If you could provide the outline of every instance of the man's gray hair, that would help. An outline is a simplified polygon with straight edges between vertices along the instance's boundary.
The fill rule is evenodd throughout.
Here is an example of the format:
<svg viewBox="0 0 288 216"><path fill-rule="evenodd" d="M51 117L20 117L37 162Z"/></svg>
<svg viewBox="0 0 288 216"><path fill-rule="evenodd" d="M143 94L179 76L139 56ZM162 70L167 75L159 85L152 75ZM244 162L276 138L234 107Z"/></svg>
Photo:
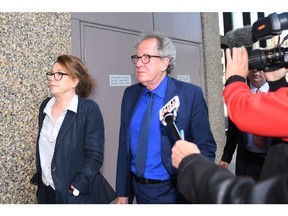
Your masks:
<svg viewBox="0 0 288 216"><path fill-rule="evenodd" d="M154 31L155 32L148 32L142 33L137 41L136 42L135 47L136 51L138 47L141 42L147 39L154 38L157 40L158 52L161 57L166 57L170 59L169 64L166 70L168 75L173 70L176 60L176 48L174 44L172 43L171 39L164 34L163 33Z"/></svg>

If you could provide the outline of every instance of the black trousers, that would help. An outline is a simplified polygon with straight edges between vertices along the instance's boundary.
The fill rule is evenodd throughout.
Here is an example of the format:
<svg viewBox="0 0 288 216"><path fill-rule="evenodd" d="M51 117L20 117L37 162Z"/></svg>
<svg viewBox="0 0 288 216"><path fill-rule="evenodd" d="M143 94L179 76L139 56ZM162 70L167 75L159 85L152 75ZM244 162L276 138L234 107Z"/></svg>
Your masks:
<svg viewBox="0 0 288 216"><path fill-rule="evenodd" d="M133 189L136 199L137 204L186 204L188 203L182 195L178 192L177 188L176 181L165 181L160 183L152 184L143 184L136 181L134 177L132 179L132 185Z"/></svg>
<svg viewBox="0 0 288 216"><path fill-rule="evenodd" d="M266 154L258 153L254 153L247 150L245 152L245 161L242 162L242 173L238 174L240 173L236 171L236 175L238 175L251 176L255 181L259 181L264 163L265 161Z"/></svg>
<svg viewBox="0 0 288 216"><path fill-rule="evenodd" d="M260 179L260 180L264 180L271 177L284 173L288 173L288 143L279 140L275 140L269 148L266 157L263 167L262 172Z"/></svg>
<svg viewBox="0 0 288 216"><path fill-rule="evenodd" d="M47 186L41 182L39 185L37 193L37 203L40 204L56 204L56 195L55 190L50 186L51 185Z"/></svg>

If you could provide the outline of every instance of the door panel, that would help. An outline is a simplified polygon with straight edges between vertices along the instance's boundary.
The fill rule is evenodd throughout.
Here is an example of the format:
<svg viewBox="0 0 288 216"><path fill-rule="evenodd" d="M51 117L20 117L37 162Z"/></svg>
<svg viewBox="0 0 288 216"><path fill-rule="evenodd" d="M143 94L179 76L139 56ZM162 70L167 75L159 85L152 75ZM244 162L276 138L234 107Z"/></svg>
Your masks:
<svg viewBox="0 0 288 216"><path fill-rule="evenodd" d="M204 79L203 74L204 74L202 70L203 66L202 57L201 46L197 44L191 43L186 42L174 41L174 43L176 47L177 54L175 67L171 75L172 76L177 79L179 79L179 76L186 75L184 76L189 76L190 82L201 87L204 91ZM185 81L187 80L183 80L181 81Z"/></svg>
<svg viewBox="0 0 288 216"><path fill-rule="evenodd" d="M189 13L181 12L155 12L154 15L154 26L155 30L159 30L164 32L168 35L173 38L182 39L187 41L191 41L199 43L202 43L201 19L201 13L199 12L192 12L194 13L188 12Z"/></svg>
<svg viewBox="0 0 288 216"><path fill-rule="evenodd" d="M153 29L153 13L151 12L75 12L71 13L71 18L100 25L132 30L135 31L152 31Z"/></svg>
<svg viewBox="0 0 288 216"><path fill-rule="evenodd" d="M99 105L104 118L105 128L105 143L104 162L102 170L103 174L111 184L113 186L115 186L116 170L118 146L118 139L120 123L120 111L122 95L128 83L127 74L131 79L130 85L135 83L134 69L135 67L131 60L130 56L134 54L134 49L133 44L136 39L136 35L125 32L117 31L95 27L96 26L83 25L84 46L83 47L86 51L86 65L94 78L96 79L97 85L96 91L90 98L96 101ZM110 84L110 78L111 74L114 78L114 83ZM121 83L121 78L125 78L123 86L123 80ZM121 76L126 75L125 77Z"/></svg>

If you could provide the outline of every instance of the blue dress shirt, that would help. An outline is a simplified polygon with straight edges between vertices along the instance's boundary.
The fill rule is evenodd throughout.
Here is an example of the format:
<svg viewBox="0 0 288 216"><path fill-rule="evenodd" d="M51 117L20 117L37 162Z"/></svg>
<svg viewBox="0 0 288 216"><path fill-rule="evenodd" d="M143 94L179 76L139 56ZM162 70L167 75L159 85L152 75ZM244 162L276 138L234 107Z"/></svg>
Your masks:
<svg viewBox="0 0 288 216"><path fill-rule="evenodd" d="M170 176L163 164L161 158L161 133L160 129L161 123L159 117L159 111L164 105L164 101L166 93L167 87L167 77L165 77L158 87L152 91L154 94L154 100L150 130L146 163L146 168L145 172L144 177L148 179L166 180L170 179ZM144 113L149 102L150 96L146 93L149 91L146 87L138 104L132 119L130 130L131 138L131 150L132 154L131 169L133 173L136 173L136 157L138 138L141 123Z"/></svg>

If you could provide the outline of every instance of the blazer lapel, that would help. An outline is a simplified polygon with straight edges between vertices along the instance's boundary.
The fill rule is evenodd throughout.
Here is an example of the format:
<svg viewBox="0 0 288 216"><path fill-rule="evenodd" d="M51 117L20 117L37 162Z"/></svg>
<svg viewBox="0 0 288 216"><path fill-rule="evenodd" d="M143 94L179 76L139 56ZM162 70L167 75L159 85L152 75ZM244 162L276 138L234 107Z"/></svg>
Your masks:
<svg viewBox="0 0 288 216"><path fill-rule="evenodd" d="M167 90L165 99L164 104L165 104L169 101L176 95L176 90L177 92L176 86L172 78L168 76Z"/></svg>
<svg viewBox="0 0 288 216"><path fill-rule="evenodd" d="M170 174L174 174L176 169L172 166L171 159L171 145L170 145L166 143L171 143L171 137L174 135L171 135L171 130L168 126L164 126L161 122L161 153L163 162L165 166ZM177 95L177 89L173 79L168 76L167 90L165 99L164 104L165 104L169 101L176 95Z"/></svg>
<svg viewBox="0 0 288 216"><path fill-rule="evenodd" d="M55 152L58 147L61 140L69 128L72 124L76 116L76 113L73 112L68 110L62 124L58 134L55 147Z"/></svg>

